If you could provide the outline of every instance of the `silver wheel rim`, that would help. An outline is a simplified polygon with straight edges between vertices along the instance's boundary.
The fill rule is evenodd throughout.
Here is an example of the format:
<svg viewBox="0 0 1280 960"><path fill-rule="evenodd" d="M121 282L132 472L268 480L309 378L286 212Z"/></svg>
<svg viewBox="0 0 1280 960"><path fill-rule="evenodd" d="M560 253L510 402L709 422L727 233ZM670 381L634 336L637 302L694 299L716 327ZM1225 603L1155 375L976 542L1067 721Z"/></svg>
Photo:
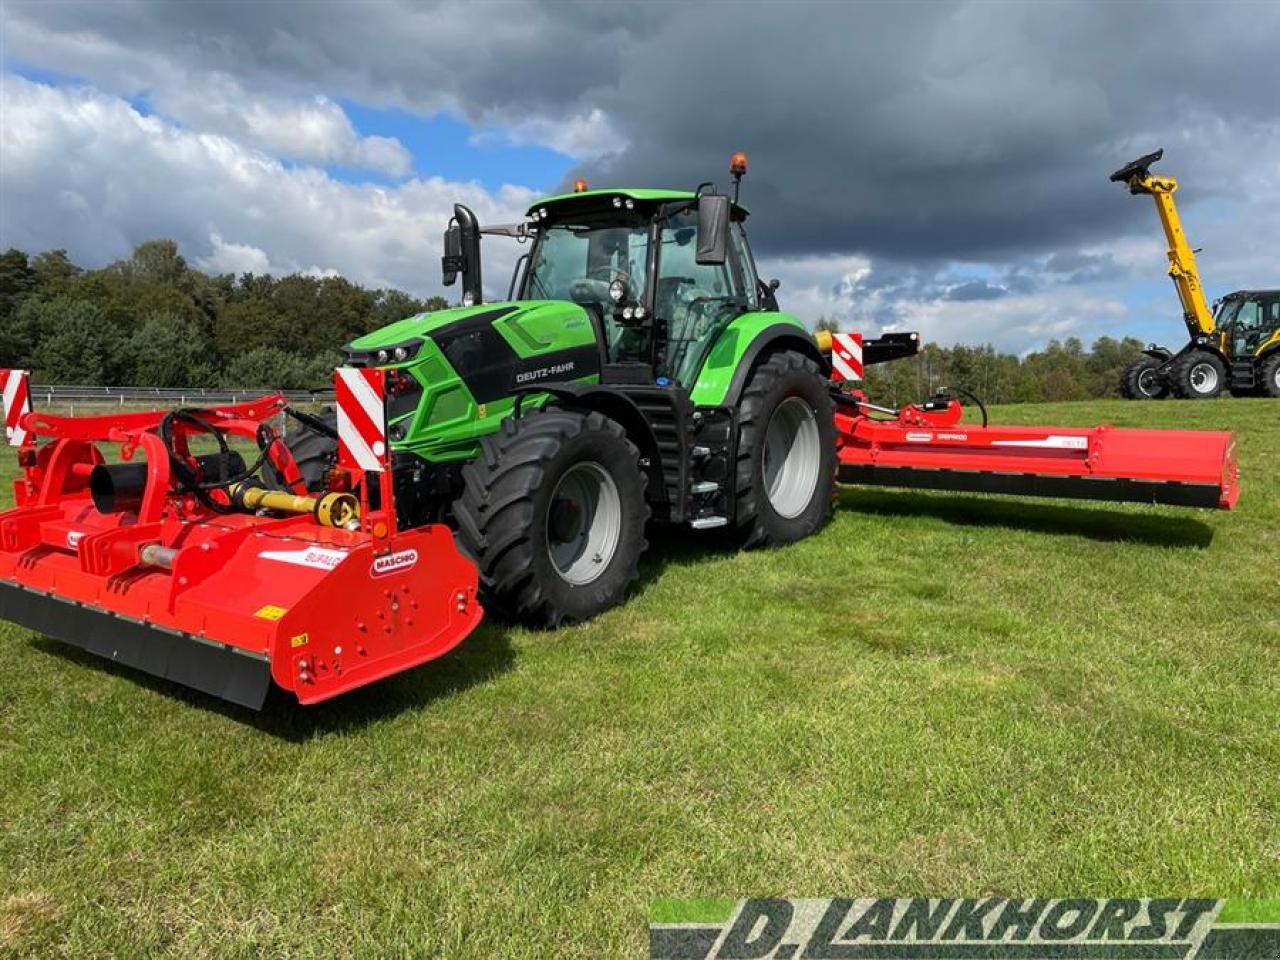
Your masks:
<svg viewBox="0 0 1280 960"><path fill-rule="evenodd" d="M815 412L809 404L800 397L789 397L774 410L767 427L763 455L763 476L765 489L771 506L779 516L789 519L800 515L810 504L818 484L821 465L821 441Z"/></svg>
<svg viewBox="0 0 1280 960"><path fill-rule="evenodd" d="M1157 378L1156 371L1151 368L1147 368L1140 373L1138 379L1138 389L1141 394L1149 397L1155 394L1157 387Z"/></svg>
<svg viewBox="0 0 1280 960"><path fill-rule="evenodd" d="M1217 389L1219 378L1217 370L1212 364L1205 362L1199 362L1192 366L1189 377L1192 387L1198 393L1210 393Z"/></svg>
<svg viewBox="0 0 1280 960"><path fill-rule="evenodd" d="M1280 365L1277 365L1274 371L1273 380L1277 391L1280 391Z"/></svg>
<svg viewBox="0 0 1280 960"><path fill-rule="evenodd" d="M597 579L609 565L617 549L621 528L621 500L615 481L599 463L591 461L574 465L562 476L551 497L547 527L547 548L553 567L565 581L575 586L585 585Z"/></svg>

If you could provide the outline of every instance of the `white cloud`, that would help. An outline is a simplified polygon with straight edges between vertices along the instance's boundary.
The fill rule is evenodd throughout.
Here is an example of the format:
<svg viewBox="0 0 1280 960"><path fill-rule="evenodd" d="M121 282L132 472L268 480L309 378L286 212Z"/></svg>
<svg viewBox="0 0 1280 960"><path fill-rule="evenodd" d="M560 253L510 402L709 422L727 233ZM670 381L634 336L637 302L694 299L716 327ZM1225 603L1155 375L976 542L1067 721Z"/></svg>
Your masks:
<svg viewBox="0 0 1280 960"><path fill-rule="evenodd" d="M472 138L478 142L493 139L522 144L531 143L547 147L575 160L604 160L626 149L627 143L613 127L604 111L598 108L593 108L580 114L561 119L545 117L530 117L502 126L496 125L484 128Z"/></svg>
<svg viewBox="0 0 1280 960"><path fill-rule="evenodd" d="M79 261L92 264L127 255L138 242L158 236L174 237L191 260L209 269L293 271L343 275L367 285L399 287L419 294L439 292L440 237L456 200L471 205L482 222L517 220L534 195L526 188L509 185L491 193L478 184L417 177L392 187L339 182L316 168L292 168L225 135L188 130L156 116L143 116L124 100L87 89L56 88L7 74L0 92L2 175L0 182L0 244L34 251L63 246ZM486 244L486 274L494 291L503 291L516 250L494 240Z"/></svg>
<svg viewBox="0 0 1280 960"><path fill-rule="evenodd" d="M234 79L223 74L213 74L198 87L179 84L163 87L152 94L151 104L160 114L177 119L188 127L224 134L276 157L324 165L336 164L382 172L397 177L407 176L413 169L412 156L397 138L359 135L343 108L322 95L304 99L248 95Z"/></svg>

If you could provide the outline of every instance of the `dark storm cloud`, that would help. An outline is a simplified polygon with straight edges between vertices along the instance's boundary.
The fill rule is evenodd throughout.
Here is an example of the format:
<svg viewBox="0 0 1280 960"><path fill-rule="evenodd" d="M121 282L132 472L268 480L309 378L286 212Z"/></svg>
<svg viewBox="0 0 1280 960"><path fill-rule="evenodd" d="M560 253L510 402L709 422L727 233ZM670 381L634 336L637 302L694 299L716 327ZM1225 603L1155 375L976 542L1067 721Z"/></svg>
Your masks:
<svg viewBox="0 0 1280 960"><path fill-rule="evenodd" d="M723 173L730 151L746 148L753 164L745 189L758 251L775 257L847 251L921 263L946 260L1007 261L1149 228L1149 213L1106 181L1110 171L1136 154L1163 144L1190 188L1181 196L1191 202L1231 190L1221 165L1239 160L1223 150L1236 131L1274 125L1280 77L1280 5L1006 4L495 5L93 4L11 5L5 19L21 50L78 36L99 75L145 87L148 74L137 66L148 54L190 70L227 72L251 89L315 92L430 113L447 107L478 123L516 123L525 119L565 120L599 106L620 138L617 154L577 170L596 183L691 185ZM92 39L101 36L126 44L135 59L94 58Z"/></svg>

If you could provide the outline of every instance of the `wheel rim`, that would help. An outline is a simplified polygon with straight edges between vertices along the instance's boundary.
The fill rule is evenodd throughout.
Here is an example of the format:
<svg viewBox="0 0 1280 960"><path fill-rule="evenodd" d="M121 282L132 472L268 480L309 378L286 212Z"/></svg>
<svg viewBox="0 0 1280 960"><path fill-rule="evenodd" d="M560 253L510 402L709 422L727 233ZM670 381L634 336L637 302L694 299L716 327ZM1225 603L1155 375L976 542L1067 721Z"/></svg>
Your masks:
<svg viewBox="0 0 1280 960"><path fill-rule="evenodd" d="M1189 378L1193 389L1199 393L1210 393L1217 389L1219 381L1218 371L1213 365L1207 362L1198 362L1192 366Z"/></svg>
<svg viewBox="0 0 1280 960"><path fill-rule="evenodd" d="M1139 392L1143 395L1149 397L1154 395L1157 391L1157 378L1156 371L1150 367L1140 372L1137 383Z"/></svg>
<svg viewBox="0 0 1280 960"><path fill-rule="evenodd" d="M1274 369L1273 376L1273 380L1276 391L1280 394L1280 363Z"/></svg>
<svg viewBox="0 0 1280 960"><path fill-rule="evenodd" d="M547 546L552 565L565 581L575 586L585 585L597 579L607 568L617 550L622 520L621 498L614 480L599 463L593 461L575 464L561 478L551 498L547 526Z"/></svg>
<svg viewBox="0 0 1280 960"><path fill-rule="evenodd" d="M771 506L779 516L789 519L800 515L809 505L819 481L821 465L821 441L815 412L809 404L800 397L789 397L773 411L766 433L763 455L763 476L765 489Z"/></svg>

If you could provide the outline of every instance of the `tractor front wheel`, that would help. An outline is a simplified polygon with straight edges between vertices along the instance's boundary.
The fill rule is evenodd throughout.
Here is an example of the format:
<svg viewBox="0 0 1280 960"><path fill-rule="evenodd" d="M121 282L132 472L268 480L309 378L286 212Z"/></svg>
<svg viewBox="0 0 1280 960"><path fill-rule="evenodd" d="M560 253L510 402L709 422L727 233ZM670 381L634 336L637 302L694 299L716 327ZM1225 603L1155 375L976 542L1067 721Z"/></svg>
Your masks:
<svg viewBox="0 0 1280 960"><path fill-rule="evenodd" d="M1213 353L1198 349L1179 355L1170 363L1169 378L1176 396L1186 399L1207 399L1219 396L1226 385L1226 369L1221 359Z"/></svg>
<svg viewBox="0 0 1280 960"><path fill-rule="evenodd" d="M639 453L618 423L597 413L544 408L504 422L496 434L481 440L481 454L462 470L464 489L452 508L458 542L479 566L482 603L507 617L539 628L586 620L621 602L638 573L638 559L646 547L644 529L649 513L644 494L646 476L639 464Z"/></svg>
<svg viewBox="0 0 1280 960"><path fill-rule="evenodd" d="M1167 387L1159 371L1163 362L1153 357L1144 355L1127 364L1122 374L1120 386L1122 395L1129 399L1158 399L1167 395Z"/></svg>
<svg viewBox="0 0 1280 960"><path fill-rule="evenodd" d="M799 353L786 351L772 355L754 371L740 403L737 469L737 526L745 547L786 544L814 533L827 519L831 510L836 465L833 408L826 381L815 362Z"/></svg>

